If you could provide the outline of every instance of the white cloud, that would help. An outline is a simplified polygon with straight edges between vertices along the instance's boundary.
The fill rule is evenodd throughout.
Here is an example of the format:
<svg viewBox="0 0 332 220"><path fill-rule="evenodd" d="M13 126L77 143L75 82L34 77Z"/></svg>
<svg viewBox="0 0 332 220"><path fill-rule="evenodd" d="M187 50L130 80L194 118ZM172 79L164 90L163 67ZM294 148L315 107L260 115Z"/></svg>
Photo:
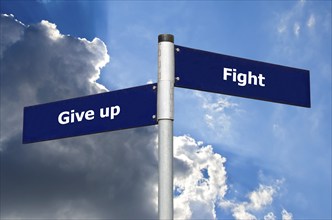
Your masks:
<svg viewBox="0 0 332 220"><path fill-rule="evenodd" d="M277 195L280 188L284 181L282 180L276 180L270 185L266 185L260 184L257 189L247 194L248 201L241 202L236 199L226 199L225 197L229 188L227 181L227 174L225 166L227 159L214 152L212 146L203 146L203 143L195 141L196 140L186 135L182 136L174 137L174 144L175 170L174 183L175 197L174 201L175 207L175 219L216 219L216 209L221 208L231 212L234 218L238 220L249 219L259 219L258 215L262 217L265 210L272 206L273 202L273 198ZM273 220L277 218L272 211L264 215L264 220Z"/></svg>
<svg viewBox="0 0 332 220"><path fill-rule="evenodd" d="M316 17L314 13L311 13L309 17L307 11L307 2L305 1L297 1L292 8L279 14L276 29L280 37L285 38L285 43L294 37L298 38L300 37L302 32L304 33L306 31L305 27L312 28L315 26L316 22Z"/></svg>
<svg viewBox="0 0 332 220"><path fill-rule="evenodd" d="M47 31L47 34L50 39L54 41L59 40L64 37L57 28L57 26L53 23L51 23L45 20L42 20L40 24L43 26L45 26L45 29L43 30Z"/></svg>
<svg viewBox="0 0 332 220"><path fill-rule="evenodd" d="M191 218L196 219L216 219L215 203L225 195L227 189L226 180L226 171L224 165L226 159L220 155L213 152L213 148L210 146L202 146L189 136L174 137L174 145L175 169L174 184L177 195L174 200L175 206L175 219L187 219Z"/></svg>
<svg viewBox="0 0 332 220"><path fill-rule="evenodd" d="M275 137L282 140L283 139L286 137L286 132L282 125L279 124L281 123L276 123L272 125L272 127L273 133Z"/></svg>
<svg viewBox="0 0 332 220"><path fill-rule="evenodd" d="M245 205L241 204L240 205L236 205L233 209L232 212L233 210L233 217L237 220L256 220L257 218L253 215L247 212Z"/></svg>
<svg viewBox="0 0 332 220"><path fill-rule="evenodd" d="M287 211L284 209L282 211L282 220L292 220L293 218L292 214Z"/></svg>
<svg viewBox="0 0 332 220"><path fill-rule="evenodd" d="M232 139L232 133L233 123L232 119L231 114L237 114L242 111L239 107L237 103L232 102L230 96L219 96L221 95L216 96L200 92L194 92L195 96L198 98L203 109L205 114L203 119L206 125L210 130L208 131L213 133L217 136L224 139Z"/></svg>
<svg viewBox="0 0 332 220"><path fill-rule="evenodd" d="M314 14L311 14L307 22L307 26L310 28L313 28L315 26L316 22L316 20Z"/></svg>
<svg viewBox="0 0 332 220"><path fill-rule="evenodd" d="M277 194L280 187L284 180L277 180L271 185L264 185L260 184L258 188L248 194L248 201L238 202L239 201L226 200L224 199L220 201L219 206L227 210L231 210L233 217L238 220L249 219L256 219L260 217L256 217L262 215L267 208L271 207L273 203L273 199ZM270 212L264 216L264 220L276 219L276 218L273 212Z"/></svg>
<svg viewBox="0 0 332 220"><path fill-rule="evenodd" d="M276 215L275 217L274 213L270 212L268 214L264 216L264 220L276 220Z"/></svg>
<svg viewBox="0 0 332 220"><path fill-rule="evenodd" d="M250 203L249 207L254 210L259 210L263 208L263 207L271 204L273 200L273 197L276 192L276 188L271 186L260 185L258 189L258 190L255 191L250 193L249 195Z"/></svg>
<svg viewBox="0 0 332 220"><path fill-rule="evenodd" d="M298 37L300 35L300 31L301 27L299 23L297 22L295 22L293 26L293 30L294 34Z"/></svg>

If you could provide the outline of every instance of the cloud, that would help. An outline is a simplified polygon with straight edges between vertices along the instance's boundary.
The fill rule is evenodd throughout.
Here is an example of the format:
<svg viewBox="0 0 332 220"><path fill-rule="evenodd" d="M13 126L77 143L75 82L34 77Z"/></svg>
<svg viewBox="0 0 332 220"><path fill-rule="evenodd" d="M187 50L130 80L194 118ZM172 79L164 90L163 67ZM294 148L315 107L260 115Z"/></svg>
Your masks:
<svg viewBox="0 0 332 220"><path fill-rule="evenodd" d="M307 22L307 26L310 28L313 28L315 26L316 22L316 20L314 14L311 14Z"/></svg>
<svg viewBox="0 0 332 220"><path fill-rule="evenodd" d="M293 218L292 214L288 212L284 209L282 211L282 220L292 220Z"/></svg>
<svg viewBox="0 0 332 220"><path fill-rule="evenodd" d="M220 208L232 213L233 217L238 220L259 219L259 216L264 217L265 220L272 220L277 218L273 212L269 212L264 215L264 212L272 206L274 197L276 197L284 180L276 180L270 185L266 185L260 184L257 189L247 194L248 201L238 202L236 198L230 199L226 197L229 187L227 183L226 158L214 152L213 148L209 145L205 146L191 137L185 135L183 136L174 137L174 151L175 163L174 189L175 219L217 219L216 210ZM282 215L286 215L283 210Z"/></svg>
<svg viewBox="0 0 332 220"><path fill-rule="evenodd" d="M239 108L237 103L232 102L230 97L226 96L215 96L208 94L200 92L195 92L195 96L197 97L204 112L204 121L210 133L212 133L219 138L230 140L234 139L232 134L233 128L233 116L244 111Z"/></svg>
<svg viewBox="0 0 332 220"><path fill-rule="evenodd" d="M300 35L300 31L301 27L299 23L297 22L295 22L293 26L293 30L294 34L298 37Z"/></svg>
<svg viewBox="0 0 332 220"><path fill-rule="evenodd" d="M247 212L245 206L246 205L241 204L240 205L236 205L233 209L233 217L238 220L242 220L246 219L247 220L256 220L257 218L253 215Z"/></svg>
<svg viewBox="0 0 332 220"><path fill-rule="evenodd" d="M302 52L298 53L302 55L312 53L303 52L304 49L310 47L309 44L316 47L318 43L322 41L322 39L319 39L323 32L328 33L324 27L324 21L327 19L323 17L328 13L323 13L326 11L318 11L312 9L316 7L312 2L301 1L297 1L289 8L280 12L276 13L276 20L274 25L275 29L273 32L273 39L277 36L276 41L278 44L277 52L280 56L280 53L285 53L289 57L295 57L300 55L293 54L299 50ZM307 45L303 49L303 44ZM317 30L321 30L318 34Z"/></svg>
<svg viewBox="0 0 332 220"><path fill-rule="evenodd" d="M276 192L276 191L275 187L269 186L260 185L258 189L258 190L255 191L249 194L250 204L250 208L254 210L258 210L265 206L269 205L271 204L273 200L273 196Z"/></svg>
<svg viewBox="0 0 332 220"><path fill-rule="evenodd" d="M306 64L308 60L312 60L312 57L316 57L315 52L316 50L322 52L327 43L321 43L328 41L331 35L331 17L330 6L327 2L323 2L320 4L315 4L311 1L298 1L293 3L291 7L286 8L283 10L275 13L275 17L274 24L270 25L274 29L271 36L277 44L278 47L276 53L280 56L281 51L286 54L281 57L283 57L301 57L308 59L302 62ZM309 48L311 48L316 48L313 50Z"/></svg>
<svg viewBox="0 0 332 220"><path fill-rule="evenodd" d="M68 98L91 94L106 91L105 87L93 81L99 78L100 68L106 64L109 60L106 47L97 37L91 42L74 38L73 37L61 35L54 24L44 21L35 25L26 26L14 19L14 16L1 15L1 38L6 40L2 41L1 50L1 114L2 118L1 129L1 140L10 137L10 133L17 132L21 129L22 114L21 109L25 106Z"/></svg>
<svg viewBox="0 0 332 220"><path fill-rule="evenodd" d="M176 196L174 200L175 206L175 219L188 219L192 218L196 219L215 219L216 217L215 205L217 201L225 196L227 190L226 179L226 170L224 164L227 160L220 155L213 152L212 146L203 146L192 138L188 136L180 136L174 138L174 145L175 169L174 183Z"/></svg>
<svg viewBox="0 0 332 220"><path fill-rule="evenodd" d="M104 43L97 38L90 41L61 34L55 24L45 21L27 26L16 20L13 15L1 15L1 40L1 65L1 108L0 112L1 130L1 218L39 218L43 219L58 218L111 218L115 219L124 218L156 218L155 200L156 196L155 186L157 181L157 163L155 154L156 144L156 128L152 127L92 135L26 145L21 145L22 129L23 107L53 101L103 92L107 91L105 87L95 82L100 76L100 70L109 60L108 52Z"/></svg>
<svg viewBox="0 0 332 220"><path fill-rule="evenodd" d="M284 220L291 220L293 219L292 214L288 212L284 209L283 209L281 213L281 219ZM275 214L271 212L269 213L265 216L264 215L264 220L274 220L279 219L274 215Z"/></svg>
<svg viewBox="0 0 332 220"><path fill-rule="evenodd" d="M276 216L271 212L268 213L268 214L264 216L264 220L276 220Z"/></svg>
<svg viewBox="0 0 332 220"><path fill-rule="evenodd" d="M4 14L1 19L1 24L0 29L1 27L1 33L7 32L6 33L1 35L0 48L0 58L2 58L5 50L20 39L24 33L25 25L14 18L14 17L11 13L10 15ZM13 20L16 22L9 22Z"/></svg>
<svg viewBox="0 0 332 220"><path fill-rule="evenodd" d="M279 34L286 35L290 34L290 29L294 29L291 31L295 36L299 36L300 32L299 32L302 25L302 22L304 14L304 10L306 3L305 1L298 1L293 7L291 10L284 12L279 15L279 17L277 25L277 30Z"/></svg>
<svg viewBox="0 0 332 220"><path fill-rule="evenodd" d="M262 216L267 209L272 206L273 200L277 194L284 180L276 180L273 184L269 185L264 185L260 184L258 188L247 195L248 201L244 201L242 202L233 200L229 200L225 199L221 200L219 204L222 209L231 210L233 217L238 220L249 219L260 219L256 216ZM269 212L264 216L264 220L276 219L274 212ZM281 214L284 215L284 210ZM287 213L290 214L292 213Z"/></svg>

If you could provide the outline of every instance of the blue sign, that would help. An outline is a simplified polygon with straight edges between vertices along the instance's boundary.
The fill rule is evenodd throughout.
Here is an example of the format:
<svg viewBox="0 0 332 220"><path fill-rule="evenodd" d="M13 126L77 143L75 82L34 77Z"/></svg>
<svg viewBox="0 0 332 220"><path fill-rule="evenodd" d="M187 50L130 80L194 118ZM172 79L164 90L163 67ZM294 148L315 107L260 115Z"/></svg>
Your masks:
<svg viewBox="0 0 332 220"><path fill-rule="evenodd" d="M121 90L104 93L39 105L26 107L24 109L23 136L23 143L29 143L48 140L89 134L138 127L158 124L155 118L157 110L157 93L156 84L147 85Z"/></svg>
<svg viewBox="0 0 332 220"><path fill-rule="evenodd" d="M174 86L185 88L230 95L255 99L305 107L310 107L310 84L309 71L295 68L266 63L247 59L213 53L184 47L175 45L175 76L177 79Z"/></svg>

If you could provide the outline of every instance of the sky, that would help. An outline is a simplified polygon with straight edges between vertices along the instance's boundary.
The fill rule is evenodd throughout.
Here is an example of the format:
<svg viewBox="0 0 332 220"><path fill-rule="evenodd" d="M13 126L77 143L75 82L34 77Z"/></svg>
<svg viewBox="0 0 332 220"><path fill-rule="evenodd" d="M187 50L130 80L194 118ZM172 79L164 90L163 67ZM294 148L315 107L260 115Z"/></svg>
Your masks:
<svg viewBox="0 0 332 220"><path fill-rule="evenodd" d="M262 219L266 220L283 219L331 219L331 60L331 1L138 1L13 1L1 0L0 5L1 16L0 145L0 219L157 219L157 185L158 187L157 126L130 129L22 145L23 107L132 87L157 81L158 35L164 33L173 34L177 45L260 61L310 70L311 108L306 108L185 89L175 88L174 148L174 219Z"/></svg>

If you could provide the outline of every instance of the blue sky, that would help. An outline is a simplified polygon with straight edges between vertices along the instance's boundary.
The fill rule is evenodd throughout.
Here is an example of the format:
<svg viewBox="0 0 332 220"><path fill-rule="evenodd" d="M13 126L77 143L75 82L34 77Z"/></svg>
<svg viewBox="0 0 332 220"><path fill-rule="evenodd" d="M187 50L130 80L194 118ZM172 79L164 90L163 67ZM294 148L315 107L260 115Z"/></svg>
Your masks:
<svg viewBox="0 0 332 220"><path fill-rule="evenodd" d="M227 179L226 184L227 190L222 200L216 202L215 214L217 219L240 218L240 208L259 219L268 219L268 213L281 220L283 211L290 212L294 219L331 219L331 49L331 1L197 1L191 2L105 1L1 1L1 14L13 14L16 19L26 25L36 24L44 20L54 24L61 34L79 38L86 38L89 42L98 37L107 47L110 60L101 70L98 82L110 90L115 90L137 86L157 81L157 35L163 33L169 33L175 35L175 44L188 47L245 58L310 70L312 108L311 109L176 88L175 93L175 117L174 126L178 144L185 143L196 147L211 145L215 155L223 155ZM255 199L250 199L263 188L272 195L273 201L261 199L261 207L255 209ZM195 219L194 201L188 205ZM127 136L131 131L122 131L114 135ZM87 95L76 92L76 96ZM189 178L181 183L188 184ZM193 161L195 157L187 157ZM9 74L2 70L2 74Z"/></svg>

